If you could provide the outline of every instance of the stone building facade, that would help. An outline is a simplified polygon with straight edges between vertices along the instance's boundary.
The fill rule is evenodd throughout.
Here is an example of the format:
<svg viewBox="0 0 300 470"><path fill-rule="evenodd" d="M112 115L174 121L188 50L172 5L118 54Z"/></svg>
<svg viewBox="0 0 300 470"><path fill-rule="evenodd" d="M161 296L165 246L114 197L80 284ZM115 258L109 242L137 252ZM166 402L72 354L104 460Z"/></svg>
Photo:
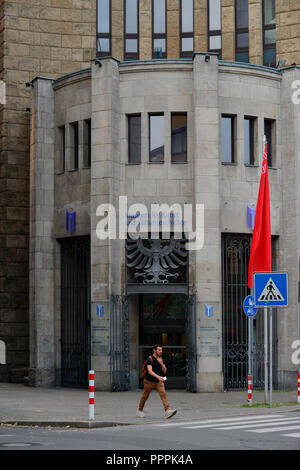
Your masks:
<svg viewBox="0 0 300 470"><path fill-rule="evenodd" d="M39 385L61 383L60 318L60 257L64 238L73 238L65 229L65 210L76 211L76 237L90 236L91 266L89 331L101 332L103 319L108 332L110 294L125 294L125 264L120 272L116 267L121 259L124 264L124 245L100 241L95 236L96 216L94 211L101 201L116 200L119 194L128 194L128 200L140 197L148 204L166 196L166 200L205 204L210 224L205 235L213 246L189 255L189 295L198 291L196 312L202 312L206 304L213 304L218 355L212 357L199 355L197 383L198 390L222 388L224 368L222 318L222 248L226 234L252 234L244 219L245 204L255 205L258 185L258 168L243 165L243 115L256 118L256 165L260 164L264 118L276 122L275 144L276 168L270 170L271 190L275 207L272 214L276 266L288 269L293 275L291 284L295 290L298 268L293 264L297 242L297 189L296 172L290 169L297 166L297 146L296 109L290 101L290 85L298 76L297 65L281 72L236 64L236 5L234 0L222 0L220 12L221 35L220 66L212 53L208 65L202 55L181 56L181 0L166 0L166 57L154 61L152 0L139 1L138 24L139 62L129 63L125 55L125 1L111 0L111 59L104 58L98 48L97 0L1 1L1 78L6 84L6 105L1 107L1 194L0 338L5 341L7 365L0 365L0 381L22 381L28 374L31 382ZM276 61L286 59L286 66L299 62L299 2L276 0ZM297 330L292 306L287 316L278 317L278 383L285 385L293 381L295 367L290 364L290 340ZM249 64L264 65L263 0L248 0ZM188 113L188 163L183 165L170 164L170 113ZM165 113L165 166L150 165L147 172L148 113ZM193 52L209 50L209 9L207 0L193 0ZM220 165L220 114L235 115L237 161L232 165ZM127 133L127 116L130 112L142 115L142 165L126 165ZM97 372L97 384L109 388L110 374L109 333L105 345L96 344L91 333L88 338L91 364ZM131 385L136 385L140 359L138 338L139 324L137 320L131 334ZM78 171L73 169L72 124L78 122ZM60 165L61 130L65 125L65 172ZM91 119L91 164L87 164L87 127ZM237 95L229 96L226 80L238 80ZM291 164L281 166L282 145ZM198 339L207 326L198 316ZM207 70L216 77L213 89L201 89L212 85ZM102 68L90 63L98 54ZM103 318L95 313L98 306L104 306ZM129 302L139 304L136 293ZM170 87L166 89L165 78L171 78ZM210 153L203 163L198 156ZM212 296L208 283L216 286ZM183 94L179 81L185 81ZM145 83L150 85L145 97ZM99 184L100 175L106 175Z"/></svg>

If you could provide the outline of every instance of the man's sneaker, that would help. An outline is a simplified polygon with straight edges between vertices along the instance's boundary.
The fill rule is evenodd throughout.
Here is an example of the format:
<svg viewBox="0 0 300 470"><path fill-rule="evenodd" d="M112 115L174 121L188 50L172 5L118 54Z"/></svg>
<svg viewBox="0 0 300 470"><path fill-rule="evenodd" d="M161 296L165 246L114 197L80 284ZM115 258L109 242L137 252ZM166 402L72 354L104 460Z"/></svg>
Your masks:
<svg viewBox="0 0 300 470"><path fill-rule="evenodd" d="M172 410L170 409L165 412L165 416L167 419L172 417L173 416L177 413L177 410L176 409Z"/></svg>
<svg viewBox="0 0 300 470"><path fill-rule="evenodd" d="M141 418L144 418L145 416L145 414L141 411L137 410L137 416Z"/></svg>

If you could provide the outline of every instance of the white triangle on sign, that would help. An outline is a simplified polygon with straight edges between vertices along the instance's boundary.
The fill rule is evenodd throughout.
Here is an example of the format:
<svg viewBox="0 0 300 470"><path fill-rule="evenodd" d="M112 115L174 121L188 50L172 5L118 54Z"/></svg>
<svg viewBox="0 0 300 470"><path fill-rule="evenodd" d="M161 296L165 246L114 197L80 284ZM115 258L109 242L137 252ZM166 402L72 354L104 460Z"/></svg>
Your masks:
<svg viewBox="0 0 300 470"><path fill-rule="evenodd" d="M258 300L259 302L264 301L282 301L286 300L284 298L277 287L274 281L270 278L267 283L260 296Z"/></svg>

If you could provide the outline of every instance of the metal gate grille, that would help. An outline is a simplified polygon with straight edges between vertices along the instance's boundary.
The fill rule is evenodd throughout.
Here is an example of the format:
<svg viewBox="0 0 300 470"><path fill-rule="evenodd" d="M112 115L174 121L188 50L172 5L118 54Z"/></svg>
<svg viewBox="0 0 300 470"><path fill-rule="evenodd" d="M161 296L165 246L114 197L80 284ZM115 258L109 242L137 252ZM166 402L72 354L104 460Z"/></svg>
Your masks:
<svg viewBox="0 0 300 470"><path fill-rule="evenodd" d="M195 294L189 296L187 300L186 317L186 390L190 392L197 392L196 369L197 371L197 356L196 333L196 298Z"/></svg>
<svg viewBox="0 0 300 470"><path fill-rule="evenodd" d="M90 242L89 237L74 237L60 241L61 247L61 382L62 386L80 387L84 387L88 385L88 376L90 351L89 336L90 300Z"/></svg>
<svg viewBox="0 0 300 470"><path fill-rule="evenodd" d="M129 346L129 302L127 296L115 295L111 295L110 300L110 383L111 391L127 391L130 387L130 369Z"/></svg>

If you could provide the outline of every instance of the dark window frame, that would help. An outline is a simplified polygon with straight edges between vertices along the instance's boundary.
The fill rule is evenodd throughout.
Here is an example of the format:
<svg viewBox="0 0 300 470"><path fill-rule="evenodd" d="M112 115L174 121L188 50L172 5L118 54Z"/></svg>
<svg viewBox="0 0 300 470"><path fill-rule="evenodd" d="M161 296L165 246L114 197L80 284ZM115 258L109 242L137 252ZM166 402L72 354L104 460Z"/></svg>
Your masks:
<svg viewBox="0 0 300 470"><path fill-rule="evenodd" d="M142 116L140 113L137 113L133 114L128 114L127 117L128 140L128 145L127 149L128 153L127 163L130 164L141 164L142 154L142 144L140 141L140 152L139 161L133 161L131 158L130 160L131 150L131 145L130 147L131 139L131 133L130 118L137 117L141 118L140 119L140 134L142 131L142 127L141 129L142 123ZM140 135L140 139L141 141L141 137Z"/></svg>
<svg viewBox="0 0 300 470"><path fill-rule="evenodd" d="M219 30L211 30L210 27L210 1L212 0L208 0L207 3L207 9L208 13L207 20L208 42L208 51L218 53L221 58L222 52L222 5L220 2L220 7L221 25L221 29ZM221 40L221 48L219 49L214 49L210 48L210 37L214 36L212 37L219 36L220 36Z"/></svg>
<svg viewBox="0 0 300 470"><path fill-rule="evenodd" d="M139 0L137 0L137 33L126 33L126 8L127 0L124 0L124 60L138 60L139 58L139 54L140 50L139 47L140 43L139 38L139 30L140 32L139 23ZM128 39L136 39L137 41L137 52L126 52L126 40Z"/></svg>
<svg viewBox="0 0 300 470"><path fill-rule="evenodd" d="M250 123L249 128L249 153L250 159L249 157L249 162L245 162L245 157L244 160L244 164L247 166L255 166L256 159L255 144L255 135L256 131L257 119L256 117L248 116L244 116L244 123L247 119ZM244 135L244 142L245 144L245 133ZM245 149L245 145L244 144L244 149ZM244 128L245 130L245 125Z"/></svg>
<svg viewBox="0 0 300 470"><path fill-rule="evenodd" d="M84 119L83 124L85 126L83 131L84 139L83 147L84 149L84 158L83 156L85 168L90 168L91 166L91 119Z"/></svg>
<svg viewBox="0 0 300 470"><path fill-rule="evenodd" d="M163 160L158 161L152 160L151 159L151 117L156 116L163 116L165 120L165 115L163 112L159 112L155 113L155 112L153 113L149 113L148 117L149 123L148 122L149 128L148 126L149 132L149 163L154 164L160 164L165 162L165 143L164 141L163 150ZM165 121L164 122L165 124Z"/></svg>
<svg viewBox="0 0 300 470"><path fill-rule="evenodd" d="M267 150L268 162L268 167L270 168L274 168L275 156L274 148L275 138L275 130L276 120L268 118L264 118L264 134L266 137L268 146ZM269 123L270 127L270 131L268 134L266 131L266 123Z"/></svg>
<svg viewBox="0 0 300 470"><path fill-rule="evenodd" d="M97 0L96 5L96 19L97 17L96 24L96 55L100 57L109 56L111 56L112 52L111 51L111 43L112 39L111 35L112 27L112 0L109 0L109 33L103 33L99 32L98 27L98 18L99 2L102 0ZM103 38L105 39L109 39L109 51L106 51L102 52L98 50L98 40Z"/></svg>
<svg viewBox="0 0 300 470"><path fill-rule="evenodd" d="M237 54L242 53L248 53L248 61L249 63L249 4L248 0L247 0L248 10L248 27L240 28L238 28L237 2L240 0L235 0L235 57L237 61ZM245 34L243 33L248 33L248 47L239 47L238 44L238 35L241 34Z"/></svg>
<svg viewBox="0 0 300 470"><path fill-rule="evenodd" d="M62 126L58 126L59 138L59 172L63 174L66 170L66 127L67 126L63 125Z"/></svg>
<svg viewBox="0 0 300 470"><path fill-rule="evenodd" d="M154 0L151 1L152 5L152 58L158 58L155 56L154 43L155 39L164 39L165 41L165 52L162 52L162 58L167 58L167 0L163 0L165 1L165 33L154 33Z"/></svg>
<svg viewBox="0 0 300 470"><path fill-rule="evenodd" d="M184 0L180 0L180 57L187 57L189 58L193 56L194 50L194 15L194 0L192 0L193 2L193 31L189 32L182 32L182 1ZM182 48L182 39L184 39L185 38L192 38L193 40L193 50L189 51L183 51Z"/></svg>
<svg viewBox="0 0 300 470"><path fill-rule="evenodd" d="M231 120L231 161L223 161L222 158L222 146L221 149L221 163L224 165L235 165L236 163L235 139L236 137L236 127L235 129L236 123L236 115L223 113L221 115L221 119L226 118L230 118ZM223 143L222 136L222 126L221 128L221 147Z"/></svg>
<svg viewBox="0 0 300 470"><path fill-rule="evenodd" d="M276 40L275 43L267 44L266 45L265 39L265 35L266 31L275 29L276 31L276 21L275 23L275 24L265 24L265 0L262 0L262 17L263 47L263 61L264 65L267 65L274 67L276 66ZM275 49L275 62L270 63L266 64L264 58L264 54L266 50L272 50L270 49ZM275 10L275 15L276 15L276 8ZM275 20L276 20L276 16L275 16Z"/></svg>
<svg viewBox="0 0 300 470"><path fill-rule="evenodd" d="M188 113L186 112L171 112L171 163L187 163L187 156L188 150L187 146L188 142L187 136L188 122ZM178 155L178 153L177 154L173 152L173 141L172 136L173 138L173 133L172 120L173 116L185 116L186 118L186 147L185 160L183 161L177 161L173 159L173 156ZM182 152L179 154L183 154Z"/></svg>
<svg viewBox="0 0 300 470"><path fill-rule="evenodd" d="M74 171L79 169L79 123L80 122L76 121L69 124L72 130L71 132L72 132L71 138L72 138L71 144L72 156L72 170L75 170Z"/></svg>

